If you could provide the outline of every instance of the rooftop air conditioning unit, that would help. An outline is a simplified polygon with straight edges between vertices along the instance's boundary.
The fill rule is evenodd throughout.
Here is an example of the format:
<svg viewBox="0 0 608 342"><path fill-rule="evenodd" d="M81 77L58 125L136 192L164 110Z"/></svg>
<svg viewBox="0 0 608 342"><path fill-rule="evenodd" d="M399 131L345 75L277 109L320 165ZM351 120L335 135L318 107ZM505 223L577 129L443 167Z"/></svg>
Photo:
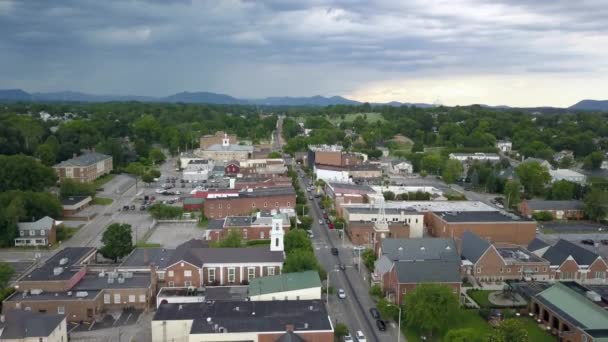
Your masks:
<svg viewBox="0 0 608 342"><path fill-rule="evenodd" d="M88 296L88 292L86 291L79 291L75 293L76 297L83 298L81 297L86 297Z"/></svg>
<svg viewBox="0 0 608 342"><path fill-rule="evenodd" d="M66 265L68 262L68 258L64 258L66 257L62 258L61 258L59 262L59 265Z"/></svg>
<svg viewBox="0 0 608 342"><path fill-rule="evenodd" d="M117 278L117 280L119 284L123 284L125 282L125 278L119 277L121 278Z"/></svg>
<svg viewBox="0 0 608 342"><path fill-rule="evenodd" d="M57 276L63 273L63 267L56 267L53 269L53 273L56 277Z"/></svg>
<svg viewBox="0 0 608 342"><path fill-rule="evenodd" d="M114 279L116 278L110 278L110 276L107 280L108 284L113 284L114 283Z"/></svg>
<svg viewBox="0 0 608 342"><path fill-rule="evenodd" d="M43 290L41 289L33 289L29 292L33 295L39 295L43 293ZM27 293L26 291L25 293Z"/></svg>

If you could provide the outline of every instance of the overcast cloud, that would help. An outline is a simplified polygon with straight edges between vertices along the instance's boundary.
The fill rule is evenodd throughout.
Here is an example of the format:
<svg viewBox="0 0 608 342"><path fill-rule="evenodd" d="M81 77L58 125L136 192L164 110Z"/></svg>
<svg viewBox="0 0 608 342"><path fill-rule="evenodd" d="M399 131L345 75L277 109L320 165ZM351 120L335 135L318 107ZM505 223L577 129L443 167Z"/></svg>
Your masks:
<svg viewBox="0 0 608 342"><path fill-rule="evenodd" d="M253 0L249 1L221 0L0 0L0 88L21 88L28 91L73 90L101 94L167 95L181 91L213 91L248 98L270 96L342 95L364 101L438 102L451 105L477 103L529 106L540 105L568 106L584 98L608 99L608 1L534 0L386 0L374 1L352 0Z"/></svg>

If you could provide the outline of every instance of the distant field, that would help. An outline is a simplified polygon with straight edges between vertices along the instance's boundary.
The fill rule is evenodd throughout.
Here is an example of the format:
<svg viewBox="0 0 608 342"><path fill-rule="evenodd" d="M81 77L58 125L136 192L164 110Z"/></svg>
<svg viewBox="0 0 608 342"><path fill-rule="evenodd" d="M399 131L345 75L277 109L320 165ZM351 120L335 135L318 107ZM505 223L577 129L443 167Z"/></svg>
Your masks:
<svg viewBox="0 0 608 342"><path fill-rule="evenodd" d="M344 120L339 116L333 119L332 118L328 119L333 123L338 124L342 122L353 122L358 116L362 115L367 118L366 120L371 123L376 123L374 122L380 121L384 122L386 120L382 117L381 113L351 113L345 115Z"/></svg>

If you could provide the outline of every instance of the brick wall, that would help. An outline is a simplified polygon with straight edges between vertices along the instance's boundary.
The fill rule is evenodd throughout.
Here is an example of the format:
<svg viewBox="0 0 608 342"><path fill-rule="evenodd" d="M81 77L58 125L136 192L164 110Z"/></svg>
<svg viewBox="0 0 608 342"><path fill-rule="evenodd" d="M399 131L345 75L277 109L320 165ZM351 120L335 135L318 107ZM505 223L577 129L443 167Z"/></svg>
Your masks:
<svg viewBox="0 0 608 342"><path fill-rule="evenodd" d="M523 270L528 269L538 270L533 273L526 275L537 280L548 280L550 271L549 262L543 262L535 263L529 262L523 263L517 263L509 265L505 264L495 248L490 247L482 257L477 262L473 268L472 273L478 280L485 281L490 281L512 279L521 279L525 276Z"/></svg>
<svg viewBox="0 0 608 342"><path fill-rule="evenodd" d="M296 330L297 335L303 338L304 341L309 342L334 342L334 334L332 331L322 332L310 332L298 331ZM277 333L267 334L259 333L258 336L258 342L273 342L277 341L279 337L280 337L285 333Z"/></svg>
<svg viewBox="0 0 608 342"><path fill-rule="evenodd" d="M200 275L200 268L196 266L190 264L186 262L181 261L167 268L165 274L165 280L166 284L173 282L173 287L185 287L185 281L191 281L191 286L198 287L202 286ZM190 271L191 275L188 277L185 275L186 271ZM173 272L172 277L169 273Z"/></svg>
<svg viewBox="0 0 608 342"><path fill-rule="evenodd" d="M232 215L243 215L250 214L254 209L267 210L283 208L295 208L296 197L295 194L279 194L277 195L262 197L249 197L223 198L207 199L204 203L204 212L206 217L211 218L223 218Z"/></svg>
<svg viewBox="0 0 608 342"><path fill-rule="evenodd" d="M94 320L96 315L101 313L103 310L103 295L100 293L95 299L65 300L53 300L25 301L21 302L17 301L3 302L3 313L9 310L30 308L31 311L36 312L45 312L51 314L58 314L58 307L63 307L67 321L72 322L85 321L89 322Z"/></svg>
<svg viewBox="0 0 608 342"><path fill-rule="evenodd" d="M213 135L200 137L200 147L201 149L205 149L212 145L217 144L222 144L224 137L224 132L217 132ZM228 134L227 137L229 140L230 144L237 144L238 142L237 136L232 134Z"/></svg>
<svg viewBox="0 0 608 342"><path fill-rule="evenodd" d="M342 165L342 153L338 151L316 151L315 154L315 164L319 164L332 166L341 167Z"/></svg>

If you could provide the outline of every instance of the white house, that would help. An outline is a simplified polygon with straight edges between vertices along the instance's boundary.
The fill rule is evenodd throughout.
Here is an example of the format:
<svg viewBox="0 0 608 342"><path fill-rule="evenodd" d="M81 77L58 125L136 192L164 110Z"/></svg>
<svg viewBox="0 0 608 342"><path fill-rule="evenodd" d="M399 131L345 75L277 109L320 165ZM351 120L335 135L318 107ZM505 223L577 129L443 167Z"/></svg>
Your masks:
<svg viewBox="0 0 608 342"><path fill-rule="evenodd" d="M555 170L549 170L551 177L551 182L556 182L562 180L570 181L575 183L584 184L586 183L586 176L578 172L568 169L557 169Z"/></svg>
<svg viewBox="0 0 608 342"><path fill-rule="evenodd" d="M189 181L200 181L207 180L212 171L215 164L212 160L196 159L191 159L182 172L182 179Z"/></svg>
<svg viewBox="0 0 608 342"><path fill-rule="evenodd" d="M505 152L505 153L513 151L512 150L512 142L505 140L500 140L496 142L496 146L501 152Z"/></svg>
<svg viewBox="0 0 608 342"><path fill-rule="evenodd" d="M606 161L603 161L600 167L601 169L608 170L608 161L604 160Z"/></svg>
<svg viewBox="0 0 608 342"><path fill-rule="evenodd" d="M402 160L394 160L396 161L391 161L390 166L390 171L395 174L412 174L413 172L413 166L410 162Z"/></svg>

